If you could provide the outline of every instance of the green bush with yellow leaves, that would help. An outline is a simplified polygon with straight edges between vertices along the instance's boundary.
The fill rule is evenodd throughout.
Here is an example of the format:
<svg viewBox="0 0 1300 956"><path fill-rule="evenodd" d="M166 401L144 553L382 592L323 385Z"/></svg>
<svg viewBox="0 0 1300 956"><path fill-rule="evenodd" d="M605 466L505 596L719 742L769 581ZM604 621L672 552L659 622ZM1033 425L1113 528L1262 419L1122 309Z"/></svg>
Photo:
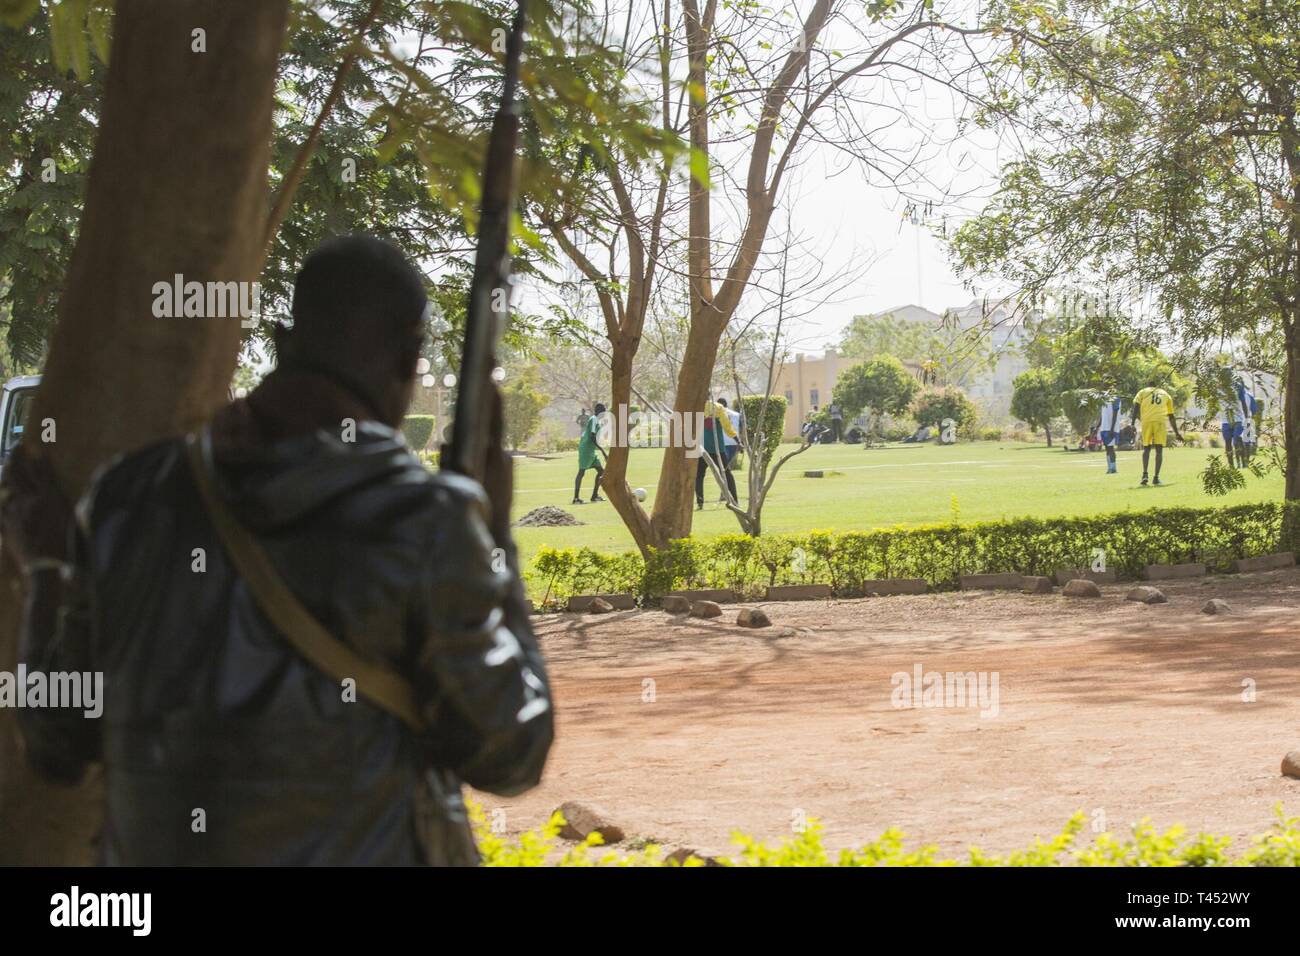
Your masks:
<svg viewBox="0 0 1300 956"><path fill-rule="evenodd" d="M1058 835L1002 857L971 847L965 859L941 858L933 845L907 849L904 832L892 828L862 847L831 852L822 845L822 829L815 817L797 834L771 846L738 832L733 834L736 855L705 860L692 856L683 861L667 858L663 847L650 842L624 851L603 847L600 835L593 833L583 842L560 846L559 836L565 820L558 811L542 826L510 840L493 833L481 807L471 802L469 808L484 866L507 867L572 866L702 866L707 864L744 867L1002 866L1025 867L1075 866L1127 867L1300 866L1300 817L1285 817L1280 803L1275 807L1276 821L1268 832L1253 837L1244 853L1232 855L1230 837L1199 833L1189 838L1184 828L1176 825L1161 833L1146 820L1134 825L1127 839L1103 832L1087 843L1079 842L1087 821L1083 812L1073 815Z"/></svg>

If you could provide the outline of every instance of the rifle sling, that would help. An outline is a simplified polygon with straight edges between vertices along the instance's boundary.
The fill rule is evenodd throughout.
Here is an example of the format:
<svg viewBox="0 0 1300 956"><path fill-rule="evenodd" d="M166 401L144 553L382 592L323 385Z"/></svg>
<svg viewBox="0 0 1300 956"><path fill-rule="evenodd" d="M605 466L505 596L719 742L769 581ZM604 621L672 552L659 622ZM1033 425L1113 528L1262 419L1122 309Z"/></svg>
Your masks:
<svg viewBox="0 0 1300 956"><path fill-rule="evenodd" d="M215 488L205 461L202 434L193 434L187 438L187 457L200 496L225 550L262 611L281 636L307 661L335 680L354 679L357 693L419 732L425 727L412 685L399 674L383 666L366 660L345 643L332 635L295 596L276 570L268 555L252 535L236 518Z"/></svg>

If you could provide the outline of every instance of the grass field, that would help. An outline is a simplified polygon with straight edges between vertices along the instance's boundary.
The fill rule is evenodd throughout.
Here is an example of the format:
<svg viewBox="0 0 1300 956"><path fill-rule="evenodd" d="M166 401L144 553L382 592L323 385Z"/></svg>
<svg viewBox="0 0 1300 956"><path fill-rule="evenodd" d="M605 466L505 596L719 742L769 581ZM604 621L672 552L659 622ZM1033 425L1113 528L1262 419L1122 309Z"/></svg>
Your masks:
<svg viewBox="0 0 1300 956"><path fill-rule="evenodd" d="M1189 447L1166 449L1161 487L1140 487L1141 452L1120 452L1118 475L1106 475L1103 453L1068 452L1041 444L977 442L957 445L892 445L869 449L854 445L815 446L786 465L775 485L763 513L764 533L816 529L850 530L951 520L954 495L962 522L1014 517L1084 515L1160 507L1240 504L1282 497L1281 476L1247 477L1247 488L1219 499L1205 495L1198 476L1209 455L1223 452ZM609 503L570 506L577 455L568 453L549 460L516 458L515 518L543 504L564 507L586 524L576 527L515 529L525 565L541 546L568 547L587 546L606 551L630 550L634 543ZM718 502L719 490L711 478L707 479L705 511L695 513L693 534L706 537L740 530L735 518ZM662 452L655 449L632 449L629 482L648 491L646 507L651 507ZM802 477L805 469L834 472L820 479ZM583 498L590 497L592 472L584 480Z"/></svg>

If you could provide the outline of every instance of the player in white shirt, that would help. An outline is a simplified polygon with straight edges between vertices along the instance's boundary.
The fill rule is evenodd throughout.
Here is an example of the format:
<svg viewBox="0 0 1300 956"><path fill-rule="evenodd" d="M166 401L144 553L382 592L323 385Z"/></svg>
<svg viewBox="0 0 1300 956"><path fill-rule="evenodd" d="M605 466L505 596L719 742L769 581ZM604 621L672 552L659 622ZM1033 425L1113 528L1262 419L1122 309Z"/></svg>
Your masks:
<svg viewBox="0 0 1300 956"><path fill-rule="evenodd" d="M1116 447L1121 426L1121 400L1117 397L1112 397L1106 401L1101 410L1099 422L1097 424L1097 435L1103 444L1107 459L1107 474L1117 474L1117 466Z"/></svg>

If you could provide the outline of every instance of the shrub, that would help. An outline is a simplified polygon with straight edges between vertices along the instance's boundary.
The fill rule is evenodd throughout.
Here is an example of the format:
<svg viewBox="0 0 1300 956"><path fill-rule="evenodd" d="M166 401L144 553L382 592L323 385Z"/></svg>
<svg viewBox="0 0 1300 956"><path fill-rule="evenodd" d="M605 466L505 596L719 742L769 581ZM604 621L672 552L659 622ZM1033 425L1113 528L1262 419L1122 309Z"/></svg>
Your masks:
<svg viewBox="0 0 1300 956"><path fill-rule="evenodd" d="M435 417L431 415L408 415L402 421L402 432L409 447L416 452L423 450L429 441L435 426Z"/></svg>
<svg viewBox="0 0 1300 956"><path fill-rule="evenodd" d="M946 387L941 389L928 389L920 393L913 402L910 411L912 416L919 425L928 425L938 427L943 420L949 418L953 419L959 429L963 426L974 422L977 417L977 409L964 392L954 387Z"/></svg>
<svg viewBox="0 0 1300 956"><path fill-rule="evenodd" d="M916 576L939 588L955 586L961 574L1005 572L1047 576L1064 567L1089 567L1096 548L1104 552L1107 568L1134 579L1148 563L1204 562L1221 571L1235 559L1296 549L1300 503L1268 502L1220 508L1175 508L1082 517L1008 519L962 525L956 522L915 527L836 532L820 531L752 537L731 533L706 540L680 539L645 562L637 552L610 554L588 549L541 549L528 571L530 590L545 602L562 600L575 593L628 592L648 596L686 588L731 588L754 595L771 585L799 583L829 584L841 597L864 593L866 580Z"/></svg>
<svg viewBox="0 0 1300 956"><path fill-rule="evenodd" d="M1127 839L1103 832L1086 845L1077 842L1087 819L1082 812L1073 815L1057 836L1001 858L972 846L965 860L940 858L936 847L927 844L908 850L902 830L888 828L874 841L854 849L844 849L834 856L823 846L821 822L811 817L803 829L772 847L740 832L732 836L739 855L711 861L726 867L798 867L821 866L851 867L982 866L1040 867L1074 865L1091 867L1252 866L1300 866L1300 817L1286 817L1279 802L1274 808L1277 819L1269 832L1255 836L1246 852L1234 857L1229 852L1232 838L1200 833L1187 839L1185 827L1176 825L1161 833L1145 819L1133 825ZM604 842L597 832L561 853L556 841L565 821L558 811L542 826L509 841L493 833L481 805L467 801L484 867L588 866L702 866L706 862L692 855L683 862L667 860L660 845L649 843L628 852L606 850L593 857L592 852Z"/></svg>
<svg viewBox="0 0 1300 956"><path fill-rule="evenodd" d="M756 447L761 433L763 440L764 464L769 464L773 455L782 442L788 403L783 395L772 395L767 398L766 419L761 420L765 398L760 395L745 396L741 402L741 411L744 417L747 437L750 444Z"/></svg>
<svg viewBox="0 0 1300 956"><path fill-rule="evenodd" d="M1003 429L998 427L986 427L979 430L979 440L988 441L999 441L1003 439Z"/></svg>

